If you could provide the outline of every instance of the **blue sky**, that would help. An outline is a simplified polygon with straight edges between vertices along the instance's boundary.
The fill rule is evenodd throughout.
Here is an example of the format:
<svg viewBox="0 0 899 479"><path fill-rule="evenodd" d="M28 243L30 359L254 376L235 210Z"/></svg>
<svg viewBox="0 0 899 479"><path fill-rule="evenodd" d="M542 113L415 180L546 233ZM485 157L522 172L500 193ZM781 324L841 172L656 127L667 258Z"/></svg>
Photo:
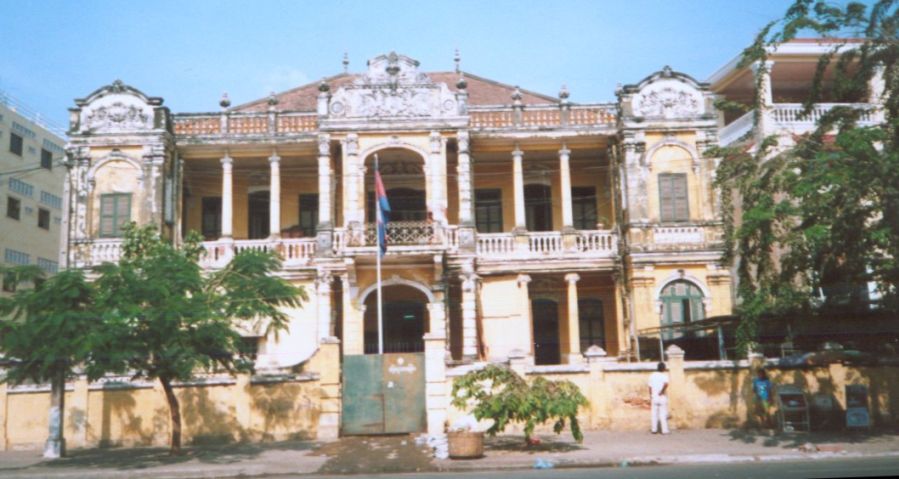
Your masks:
<svg viewBox="0 0 899 479"><path fill-rule="evenodd" d="M434 0L404 1L199 1L58 1L6 3L0 18L0 88L63 126L72 100L118 78L153 96L161 96L174 112L214 111L223 90L238 104L342 71L342 54L348 51L351 71L361 71L367 59L392 50L417 58L427 72L452 70L454 48L460 49L464 71L553 95L566 83L575 102L612 101L616 83L633 83L667 64L702 80L741 51L765 23L782 15L792 0L752 0L504 1Z"/></svg>

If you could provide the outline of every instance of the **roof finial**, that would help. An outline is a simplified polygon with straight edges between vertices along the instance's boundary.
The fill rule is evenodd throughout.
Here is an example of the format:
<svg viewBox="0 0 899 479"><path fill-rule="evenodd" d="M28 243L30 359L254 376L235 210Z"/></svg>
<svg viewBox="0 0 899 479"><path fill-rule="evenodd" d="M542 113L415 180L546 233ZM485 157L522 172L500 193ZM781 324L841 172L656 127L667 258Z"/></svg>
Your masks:
<svg viewBox="0 0 899 479"><path fill-rule="evenodd" d="M220 100L220 105L222 109L226 109L231 105L231 101L230 100L227 92L223 92L222 96Z"/></svg>
<svg viewBox="0 0 899 479"><path fill-rule="evenodd" d="M521 103L522 98L522 94L518 85L516 85L511 97L513 101L513 104L518 105L522 104Z"/></svg>
<svg viewBox="0 0 899 479"><path fill-rule="evenodd" d="M569 98L570 94L569 89L568 91L567 85L563 84L559 92L559 97L562 101L566 101Z"/></svg>
<svg viewBox="0 0 899 479"><path fill-rule="evenodd" d="M455 67L455 72L460 74L461 70L460 66L461 58L460 53L458 48L456 48L455 51L454 59Z"/></svg>
<svg viewBox="0 0 899 479"><path fill-rule="evenodd" d="M268 98L268 104L270 109L274 109L275 105L277 105L279 101L277 97L276 96L275 92L271 92Z"/></svg>
<svg viewBox="0 0 899 479"><path fill-rule="evenodd" d="M342 63L343 67L343 71L344 73L348 73L349 62L348 53L344 52Z"/></svg>

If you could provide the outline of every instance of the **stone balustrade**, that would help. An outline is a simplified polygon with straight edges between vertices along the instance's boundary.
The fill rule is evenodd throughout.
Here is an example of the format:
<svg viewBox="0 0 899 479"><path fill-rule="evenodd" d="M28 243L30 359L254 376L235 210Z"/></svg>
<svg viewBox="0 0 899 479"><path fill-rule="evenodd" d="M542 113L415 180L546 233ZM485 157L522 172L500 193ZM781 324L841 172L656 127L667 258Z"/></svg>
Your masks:
<svg viewBox="0 0 899 479"><path fill-rule="evenodd" d="M519 117L511 105L480 107L474 106L469 108L470 126L474 129L538 128L581 127L614 127L617 121L616 106L609 104L598 104L594 105L557 105L524 106Z"/></svg>
<svg viewBox="0 0 899 479"><path fill-rule="evenodd" d="M883 121L883 113L873 105L866 103L818 103L806 114L802 103L775 103L767 110L776 129L783 129L795 134L802 134L813 130L821 118L833 108L840 107L856 108L862 110L859 120L860 126L871 126ZM748 112L722 128L719 133L719 143L723 146L729 145L746 136L754 127L754 112Z"/></svg>
<svg viewBox="0 0 899 479"><path fill-rule="evenodd" d="M311 112L291 112L287 113L277 112L251 112L253 113L199 114L188 114L174 116L174 127L176 135L187 136L213 136L226 135L233 136L288 135L315 132L318 127L318 118L316 114Z"/></svg>
<svg viewBox="0 0 899 479"><path fill-rule="evenodd" d="M521 234L527 239L526 248L520 248L515 233L487 233L478 234L476 238L476 251L479 258L488 259L519 259L548 258L568 256L577 257L614 257L617 253L617 237L611 230L582 230L575 232L573 245L567 246L562 232L529 232Z"/></svg>

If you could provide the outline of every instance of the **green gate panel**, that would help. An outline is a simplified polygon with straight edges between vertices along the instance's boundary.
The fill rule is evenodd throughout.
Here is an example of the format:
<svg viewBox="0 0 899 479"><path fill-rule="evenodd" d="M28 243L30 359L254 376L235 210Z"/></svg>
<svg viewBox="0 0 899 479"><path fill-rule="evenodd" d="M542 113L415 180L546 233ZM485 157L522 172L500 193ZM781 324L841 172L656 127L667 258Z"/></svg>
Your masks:
<svg viewBox="0 0 899 479"><path fill-rule="evenodd" d="M406 353L402 354L383 354L383 376L382 387L384 402L384 432L389 434L422 432L426 430L425 383L425 362L423 353Z"/></svg>
<svg viewBox="0 0 899 479"><path fill-rule="evenodd" d="M384 396L382 390L382 355L349 355L344 357L343 370L342 430L344 434L381 434L385 433L384 422Z"/></svg>

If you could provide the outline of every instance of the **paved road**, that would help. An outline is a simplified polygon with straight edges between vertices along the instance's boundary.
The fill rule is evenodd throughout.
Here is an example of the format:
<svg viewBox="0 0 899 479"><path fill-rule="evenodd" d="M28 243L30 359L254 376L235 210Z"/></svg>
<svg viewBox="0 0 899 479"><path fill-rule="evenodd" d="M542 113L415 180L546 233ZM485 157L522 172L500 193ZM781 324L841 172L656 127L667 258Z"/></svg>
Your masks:
<svg viewBox="0 0 899 479"><path fill-rule="evenodd" d="M648 479L659 478L674 479L719 478L763 479L782 478L791 479L853 477L886 477L899 475L899 457L881 458L822 459L818 460L724 464L712 464L634 467L626 468L598 468L487 472L457 474L441 473L400 474L364 476L360 475L346 476L283 476L283 478L294 477L298 479L327 478L337 477L345 479L397 477L403 479L446 479L447 477L496 479L508 477L518 479L533 479L644 478Z"/></svg>

